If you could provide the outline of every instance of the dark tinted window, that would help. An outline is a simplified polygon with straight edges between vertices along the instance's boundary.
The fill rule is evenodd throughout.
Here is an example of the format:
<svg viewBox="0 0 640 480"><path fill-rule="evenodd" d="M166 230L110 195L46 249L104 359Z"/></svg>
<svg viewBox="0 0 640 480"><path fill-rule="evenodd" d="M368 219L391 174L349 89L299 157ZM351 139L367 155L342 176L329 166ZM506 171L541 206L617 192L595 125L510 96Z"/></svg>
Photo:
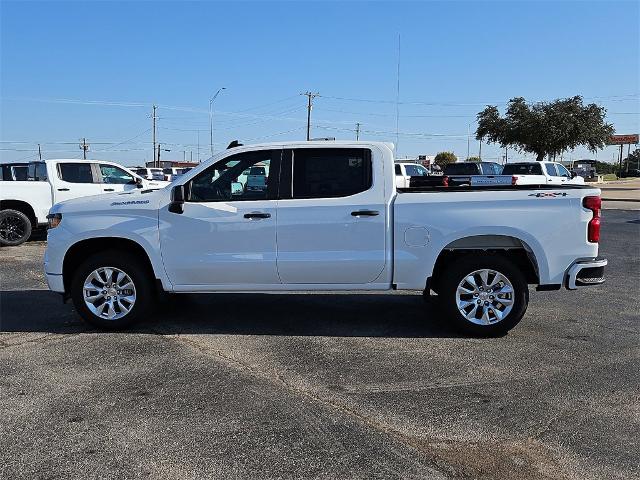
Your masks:
<svg viewBox="0 0 640 480"><path fill-rule="evenodd" d="M503 169L502 173L505 175L542 175L541 165L538 163L534 164L506 164Z"/></svg>
<svg viewBox="0 0 640 480"><path fill-rule="evenodd" d="M236 154L219 161L202 172L189 182L189 201L196 202L262 200L275 198L275 194L277 187L277 175L272 167L280 160L281 150L265 150L267 151L248 152ZM256 170L262 173L252 173L250 177L247 173Z"/></svg>
<svg viewBox="0 0 640 480"><path fill-rule="evenodd" d="M294 151L293 164L293 198L323 198L348 196L368 190L372 184L371 161L370 151L365 149L318 148L320 149L298 149Z"/></svg>
<svg viewBox="0 0 640 480"><path fill-rule="evenodd" d="M480 173L479 165L476 163L452 163L445 166L443 174L448 175L476 175Z"/></svg>
<svg viewBox="0 0 640 480"><path fill-rule="evenodd" d="M64 181L71 183L93 183L94 181L92 171L92 165L88 163L60 163L58 166L59 177Z"/></svg>
<svg viewBox="0 0 640 480"><path fill-rule="evenodd" d="M398 175L402 175L401 166L397 164L395 166L395 174Z"/></svg>
<svg viewBox="0 0 640 480"><path fill-rule="evenodd" d="M27 180L27 167L25 166L14 166L12 167L11 168L12 174L12 178L17 181L23 181Z"/></svg>
<svg viewBox="0 0 640 480"><path fill-rule="evenodd" d="M46 181L48 178L46 166L45 162L30 162L28 169L28 179L36 181Z"/></svg>

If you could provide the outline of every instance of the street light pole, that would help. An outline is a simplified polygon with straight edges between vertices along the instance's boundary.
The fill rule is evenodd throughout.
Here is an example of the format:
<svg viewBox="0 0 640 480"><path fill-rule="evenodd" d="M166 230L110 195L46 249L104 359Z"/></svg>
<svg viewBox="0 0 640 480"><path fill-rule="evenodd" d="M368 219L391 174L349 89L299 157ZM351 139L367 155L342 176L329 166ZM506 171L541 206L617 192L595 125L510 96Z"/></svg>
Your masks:
<svg viewBox="0 0 640 480"><path fill-rule="evenodd" d="M221 87L209 100L209 112L210 134L210 152L212 156L214 152L213 145L213 103L222 90L226 90L226 87Z"/></svg>

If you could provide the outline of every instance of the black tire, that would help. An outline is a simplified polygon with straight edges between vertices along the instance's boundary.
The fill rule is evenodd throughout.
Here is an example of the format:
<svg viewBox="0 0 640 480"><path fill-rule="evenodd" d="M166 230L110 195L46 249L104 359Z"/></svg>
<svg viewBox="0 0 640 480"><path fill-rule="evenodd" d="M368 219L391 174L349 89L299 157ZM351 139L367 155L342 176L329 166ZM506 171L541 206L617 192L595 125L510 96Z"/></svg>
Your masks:
<svg viewBox="0 0 640 480"><path fill-rule="evenodd" d="M502 256L486 254L488 255L462 257L452 263L450 267L446 269L439 283L439 299L441 307L447 318L451 320L455 329L462 333L473 336L488 337L502 335L518 324L524 315L528 306L529 296L528 286L524 276L512 262ZM511 297L513 303L510 310L503 319L498 320L494 313L490 312L494 319L487 324L479 324L467 319L458 307L456 295L460 282L472 273L482 269L492 270L504 275L514 288ZM469 305L467 312L473 311L475 305ZM483 303L480 308L485 308ZM498 298L495 294L492 298Z"/></svg>
<svg viewBox="0 0 640 480"><path fill-rule="evenodd" d="M122 251L112 250L92 255L79 266L74 273L69 292L75 307L80 316L88 323L101 329L114 330L122 329L144 318L152 309L156 297L153 277L148 267L131 254ZM125 315L119 318L110 319L102 317L92 312L85 302L84 297L85 293L84 283L90 274L101 267L112 267L120 270L130 277L135 289L135 301Z"/></svg>
<svg viewBox="0 0 640 480"><path fill-rule="evenodd" d="M0 211L0 245L5 246L16 246L25 242L30 238L32 231L32 227L31 220L22 212L11 209L8 209Z"/></svg>

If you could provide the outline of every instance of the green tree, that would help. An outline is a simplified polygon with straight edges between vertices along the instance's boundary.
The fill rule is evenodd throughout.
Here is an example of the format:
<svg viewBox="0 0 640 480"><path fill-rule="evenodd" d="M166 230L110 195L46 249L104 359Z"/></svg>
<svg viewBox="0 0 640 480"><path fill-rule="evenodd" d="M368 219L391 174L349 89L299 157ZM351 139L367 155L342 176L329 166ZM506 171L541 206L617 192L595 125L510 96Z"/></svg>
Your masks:
<svg viewBox="0 0 640 480"><path fill-rule="evenodd" d="M465 160L468 162L473 162L480 163L482 161L480 157L476 156L471 156Z"/></svg>
<svg viewBox="0 0 640 480"><path fill-rule="evenodd" d="M583 145L593 152L604 147L614 131L613 126L605 122L606 109L595 104L583 105L581 95L570 98L529 104L521 97L512 98L508 104L505 116L501 117L497 106L488 106L477 115L478 125L475 137L479 140L485 139L489 143L497 143L504 147L511 147L521 152L534 153L540 162L548 155L557 155L568 149Z"/></svg>
<svg viewBox="0 0 640 480"><path fill-rule="evenodd" d="M457 159L456 155L452 152L439 152L434 159L435 164L442 168L446 165L452 163L456 163Z"/></svg>

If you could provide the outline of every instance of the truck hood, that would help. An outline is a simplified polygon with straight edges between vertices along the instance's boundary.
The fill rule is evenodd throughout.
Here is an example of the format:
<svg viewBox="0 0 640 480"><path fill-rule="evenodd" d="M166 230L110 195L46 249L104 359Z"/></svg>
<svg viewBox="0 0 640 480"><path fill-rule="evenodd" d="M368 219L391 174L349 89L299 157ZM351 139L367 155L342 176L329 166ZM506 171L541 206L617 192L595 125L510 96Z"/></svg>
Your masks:
<svg viewBox="0 0 640 480"><path fill-rule="evenodd" d="M67 200L53 205L50 211L51 214L58 213L83 213L103 211L108 211L112 212L116 209L123 209L128 211L135 210L157 210L161 199L163 195L163 189L137 189L131 191L97 195Z"/></svg>

